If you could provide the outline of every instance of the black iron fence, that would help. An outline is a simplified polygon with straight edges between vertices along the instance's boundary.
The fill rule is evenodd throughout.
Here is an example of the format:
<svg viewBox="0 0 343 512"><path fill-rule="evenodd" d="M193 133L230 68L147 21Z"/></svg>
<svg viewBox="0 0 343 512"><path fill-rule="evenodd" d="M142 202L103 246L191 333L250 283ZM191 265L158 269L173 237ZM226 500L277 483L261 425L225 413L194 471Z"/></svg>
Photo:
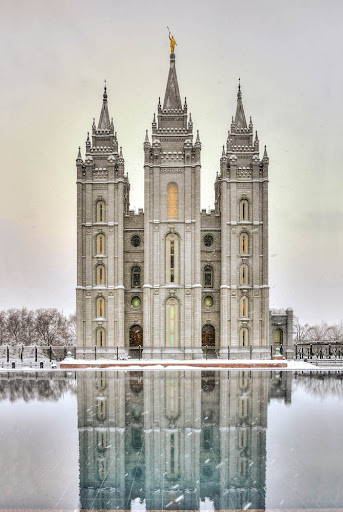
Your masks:
<svg viewBox="0 0 343 512"><path fill-rule="evenodd" d="M316 360L325 359L343 359L343 343L337 343L318 342L314 343L297 343L295 346L295 358L298 359Z"/></svg>
<svg viewBox="0 0 343 512"><path fill-rule="evenodd" d="M0 360L5 361L9 363L13 361L31 361L37 363L41 361L57 361L57 362L61 361L67 357L69 352L72 357L76 356L76 346L38 346L10 345L0 345Z"/></svg>
<svg viewBox="0 0 343 512"><path fill-rule="evenodd" d="M230 359L235 359L237 349L229 347L221 347L205 346L197 348L179 347L175 348L167 347L149 347L145 346L125 347L101 347L78 348L74 346L33 346L11 345L0 345L0 361L10 364L23 363L31 363L44 364L46 362L59 362L63 360L67 357L91 359L104 359L119 360L132 359L136 360L147 359L203 359L215 359L219 358ZM250 359L260 358L260 355L255 352L252 346L247 347L239 347L239 358ZM268 351L264 358L272 358L277 354L283 353L282 346L277 347L270 345ZM298 348L297 358L308 357L305 348L301 353ZM343 356L343 345L341 345L341 352Z"/></svg>

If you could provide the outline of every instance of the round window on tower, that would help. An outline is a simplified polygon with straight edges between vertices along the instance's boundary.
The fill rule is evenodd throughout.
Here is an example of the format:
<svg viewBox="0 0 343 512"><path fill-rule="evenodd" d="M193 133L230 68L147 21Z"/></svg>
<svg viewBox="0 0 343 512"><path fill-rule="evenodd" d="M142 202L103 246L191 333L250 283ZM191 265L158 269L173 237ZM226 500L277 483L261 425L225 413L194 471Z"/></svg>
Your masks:
<svg viewBox="0 0 343 512"><path fill-rule="evenodd" d="M131 245L134 247L139 247L141 243L141 240L139 236L137 235L133 235L131 238Z"/></svg>
<svg viewBox="0 0 343 512"><path fill-rule="evenodd" d="M141 301L140 297L136 296L134 296L133 298L132 296L131 302L131 306L134 308L139 308L141 305Z"/></svg>
<svg viewBox="0 0 343 512"><path fill-rule="evenodd" d="M212 307L214 302L214 301L212 296L206 296L204 299L204 306L207 307Z"/></svg>
<svg viewBox="0 0 343 512"><path fill-rule="evenodd" d="M214 240L212 235L210 234L208 234L204 236L203 241L205 246L208 247L212 246Z"/></svg>

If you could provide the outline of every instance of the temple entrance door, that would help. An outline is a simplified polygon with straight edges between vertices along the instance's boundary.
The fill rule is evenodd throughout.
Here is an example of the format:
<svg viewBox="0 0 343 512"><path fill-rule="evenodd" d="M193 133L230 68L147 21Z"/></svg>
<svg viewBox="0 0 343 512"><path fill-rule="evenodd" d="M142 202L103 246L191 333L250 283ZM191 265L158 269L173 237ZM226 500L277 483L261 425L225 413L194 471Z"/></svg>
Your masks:
<svg viewBox="0 0 343 512"><path fill-rule="evenodd" d="M215 344L215 327L209 324L205 324L202 328L202 344L203 352L204 350L206 356L212 357L216 357Z"/></svg>
<svg viewBox="0 0 343 512"><path fill-rule="evenodd" d="M129 356L135 358L140 357L140 348L143 348L143 330L141 326L139 325L133 325L130 327L129 336Z"/></svg>

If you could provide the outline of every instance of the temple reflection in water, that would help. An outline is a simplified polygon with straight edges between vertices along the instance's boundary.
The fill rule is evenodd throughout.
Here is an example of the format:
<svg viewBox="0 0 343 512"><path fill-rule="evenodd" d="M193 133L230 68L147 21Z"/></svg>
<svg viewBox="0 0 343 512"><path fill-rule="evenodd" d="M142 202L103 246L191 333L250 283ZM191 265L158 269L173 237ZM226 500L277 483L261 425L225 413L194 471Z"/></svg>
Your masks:
<svg viewBox="0 0 343 512"><path fill-rule="evenodd" d="M82 509L137 509L158 510L241 509L248 505L253 509L265 509L267 402L273 398L291 401L291 374L286 372L234 371L212 371L110 372L100 372L77 374L78 418L80 453L80 500Z"/></svg>

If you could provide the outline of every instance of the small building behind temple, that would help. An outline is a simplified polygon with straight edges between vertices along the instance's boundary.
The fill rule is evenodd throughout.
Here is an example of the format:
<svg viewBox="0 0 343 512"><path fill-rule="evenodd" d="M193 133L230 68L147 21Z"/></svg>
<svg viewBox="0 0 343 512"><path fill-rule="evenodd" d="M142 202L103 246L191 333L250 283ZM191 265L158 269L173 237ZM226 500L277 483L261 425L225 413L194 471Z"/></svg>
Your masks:
<svg viewBox="0 0 343 512"><path fill-rule="evenodd" d="M273 347L273 349L280 348L281 353L288 359L293 358L294 356L293 322L294 315L291 308L285 309L270 309L270 341Z"/></svg>

